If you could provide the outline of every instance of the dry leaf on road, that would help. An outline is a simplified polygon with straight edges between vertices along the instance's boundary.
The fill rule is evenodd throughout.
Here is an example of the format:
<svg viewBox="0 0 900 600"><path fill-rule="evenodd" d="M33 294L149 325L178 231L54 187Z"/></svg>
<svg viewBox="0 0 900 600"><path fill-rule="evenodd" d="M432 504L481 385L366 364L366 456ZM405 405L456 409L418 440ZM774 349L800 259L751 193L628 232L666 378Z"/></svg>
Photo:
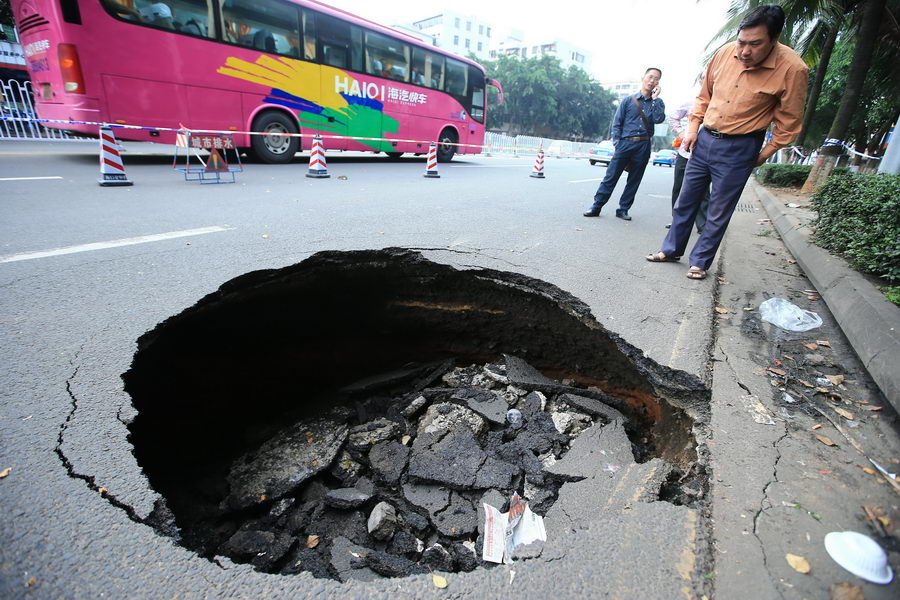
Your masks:
<svg viewBox="0 0 900 600"><path fill-rule="evenodd" d="M720 314L727 314L730 312L727 308L721 307L715 307L715 311Z"/></svg>
<svg viewBox="0 0 900 600"><path fill-rule="evenodd" d="M7 477L10 473L11 472L11 468L9 467L0 471L0 479Z"/></svg>
<svg viewBox="0 0 900 600"><path fill-rule="evenodd" d="M840 408L834 408L835 412L836 412L841 416L848 420L852 420L854 419L854 415L848 411Z"/></svg>
<svg viewBox="0 0 900 600"><path fill-rule="evenodd" d="M448 583L445 577L436 574L432 574L433 583L435 587L443 589L447 587Z"/></svg>
<svg viewBox="0 0 900 600"><path fill-rule="evenodd" d="M830 585L830 600L864 600L864 595L862 589L847 582L841 582Z"/></svg>
<svg viewBox="0 0 900 600"><path fill-rule="evenodd" d="M843 375L826 375L826 378L835 386L839 385L844 382L845 378Z"/></svg>
<svg viewBox="0 0 900 600"><path fill-rule="evenodd" d="M801 556L788 553L785 557L790 566L799 573L806 574L810 573L811 568L807 560Z"/></svg>
<svg viewBox="0 0 900 600"><path fill-rule="evenodd" d="M806 343L802 344L810 351L814 351L818 349L818 345L815 343Z"/></svg>
<svg viewBox="0 0 900 600"><path fill-rule="evenodd" d="M780 376L784 376L786 375L786 371L782 369L776 368L769 368L768 371L772 373Z"/></svg>
<svg viewBox="0 0 900 600"><path fill-rule="evenodd" d="M798 379L798 382L802 384L804 386L808 388L814 388L815 386L811 383L807 381L802 379Z"/></svg>
<svg viewBox="0 0 900 600"><path fill-rule="evenodd" d="M818 441L827 446L836 446L835 442L834 442L829 438L825 436L817 434L815 436Z"/></svg>
<svg viewBox="0 0 900 600"><path fill-rule="evenodd" d="M830 341L824 340L816 340L816 343L821 346L829 347L830 348L831 346Z"/></svg>
<svg viewBox="0 0 900 600"><path fill-rule="evenodd" d="M872 411L880 411L884 408L881 406L870 406L865 408L867 409L865 410Z"/></svg>
<svg viewBox="0 0 900 600"><path fill-rule="evenodd" d="M811 430L815 430L820 429L823 425L821 424L817 424L813 426L812 425Z"/></svg>
<svg viewBox="0 0 900 600"><path fill-rule="evenodd" d="M319 543L320 539L318 535L309 535L305 544L307 548L311 549L316 547Z"/></svg>

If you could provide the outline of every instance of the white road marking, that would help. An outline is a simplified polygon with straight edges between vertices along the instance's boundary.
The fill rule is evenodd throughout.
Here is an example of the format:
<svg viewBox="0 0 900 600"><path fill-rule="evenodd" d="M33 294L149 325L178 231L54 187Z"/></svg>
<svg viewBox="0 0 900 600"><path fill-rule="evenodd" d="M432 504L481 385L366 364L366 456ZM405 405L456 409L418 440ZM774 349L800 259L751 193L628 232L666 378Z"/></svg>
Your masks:
<svg viewBox="0 0 900 600"><path fill-rule="evenodd" d="M60 180L64 178L60 176L36 176L34 177L20 177L0 178L0 181L14 181L37 180Z"/></svg>
<svg viewBox="0 0 900 600"><path fill-rule="evenodd" d="M211 226L207 227L127 238L102 242L91 243L42 251L21 253L0 257L0 263L12 262L57 256L82 252L106 249L124 246L161 241L178 238L232 230L234 227Z"/></svg>
<svg viewBox="0 0 900 600"><path fill-rule="evenodd" d="M601 181L604 179L602 178L589 178L591 179L586 179L574 180L567 182L570 183L580 183L584 182Z"/></svg>

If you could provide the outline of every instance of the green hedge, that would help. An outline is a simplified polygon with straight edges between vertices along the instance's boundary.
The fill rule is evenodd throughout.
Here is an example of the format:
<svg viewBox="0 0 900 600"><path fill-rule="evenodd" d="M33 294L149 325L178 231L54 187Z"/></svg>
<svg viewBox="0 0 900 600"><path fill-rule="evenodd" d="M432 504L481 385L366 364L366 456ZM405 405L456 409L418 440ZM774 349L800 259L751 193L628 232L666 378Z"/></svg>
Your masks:
<svg viewBox="0 0 900 600"><path fill-rule="evenodd" d="M842 173L830 177L817 193L813 195L811 201L819 216L815 223L814 242L823 248L846 257L855 269L883 278L888 284L900 283L900 175L862 175Z"/></svg>
<svg viewBox="0 0 900 600"><path fill-rule="evenodd" d="M757 181L761 184L776 187L794 187L799 188L804 184L813 166L811 165L775 164L767 163L759 168L756 175ZM833 169L833 173L846 173L847 169L844 167Z"/></svg>

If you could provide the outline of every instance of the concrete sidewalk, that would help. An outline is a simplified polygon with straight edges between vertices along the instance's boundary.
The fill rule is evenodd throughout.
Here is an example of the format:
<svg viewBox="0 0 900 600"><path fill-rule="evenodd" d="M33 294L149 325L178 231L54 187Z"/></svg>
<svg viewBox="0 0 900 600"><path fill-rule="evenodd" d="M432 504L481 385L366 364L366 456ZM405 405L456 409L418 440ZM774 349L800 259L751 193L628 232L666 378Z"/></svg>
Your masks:
<svg viewBox="0 0 900 600"><path fill-rule="evenodd" d="M900 412L900 337L900 308L887 300L883 294L863 276L851 268L846 261L813 244L809 239L812 231L809 225L815 214L801 208L789 208L754 180L750 183L786 246L827 304L861 361L889 402Z"/></svg>

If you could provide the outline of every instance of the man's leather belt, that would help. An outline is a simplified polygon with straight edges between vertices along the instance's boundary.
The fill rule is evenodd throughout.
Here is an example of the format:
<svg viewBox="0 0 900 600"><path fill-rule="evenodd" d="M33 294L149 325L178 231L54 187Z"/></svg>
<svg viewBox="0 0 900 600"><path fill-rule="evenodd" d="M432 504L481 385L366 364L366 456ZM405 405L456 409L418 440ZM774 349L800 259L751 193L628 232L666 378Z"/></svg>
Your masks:
<svg viewBox="0 0 900 600"><path fill-rule="evenodd" d="M622 138L623 140L630 141L647 141L651 139L649 136L635 136L631 137L626 137Z"/></svg>
<svg viewBox="0 0 900 600"><path fill-rule="evenodd" d="M724 133L713 129L703 128L713 137L719 139L738 138L745 137L760 136L764 135L766 131L765 129L759 130L753 132L741 134L730 134Z"/></svg>

